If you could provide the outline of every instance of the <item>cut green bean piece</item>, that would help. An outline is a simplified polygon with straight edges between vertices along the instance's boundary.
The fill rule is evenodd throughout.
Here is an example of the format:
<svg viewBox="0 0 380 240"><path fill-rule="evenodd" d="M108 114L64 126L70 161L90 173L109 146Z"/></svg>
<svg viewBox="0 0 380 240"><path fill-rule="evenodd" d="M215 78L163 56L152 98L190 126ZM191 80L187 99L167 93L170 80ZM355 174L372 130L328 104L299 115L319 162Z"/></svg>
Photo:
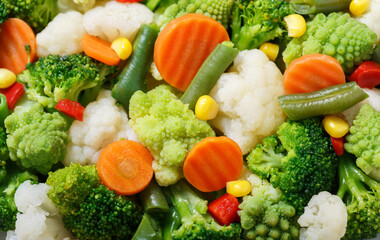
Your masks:
<svg viewBox="0 0 380 240"><path fill-rule="evenodd" d="M147 213L145 213L140 224L133 237L132 236L132 240L161 240L162 238L162 232L161 227L158 221L150 215Z"/></svg>
<svg viewBox="0 0 380 240"><path fill-rule="evenodd" d="M144 208L145 212L153 214L169 212L169 207L164 195L160 187L156 182L154 178L150 183L143 191L139 193L139 197L141 201Z"/></svg>
<svg viewBox="0 0 380 240"><path fill-rule="evenodd" d="M4 121L5 119L9 114L8 106L7 101L5 95L0 93L0 122L2 127L4 127Z"/></svg>
<svg viewBox="0 0 380 240"><path fill-rule="evenodd" d="M375 48L371 58L371 60L378 63L379 65L380 63L380 45L377 45Z"/></svg>
<svg viewBox="0 0 380 240"><path fill-rule="evenodd" d="M299 120L315 116L338 113L346 109L367 98L369 96L357 85L356 81L347 83L336 85L322 89L321 90L309 93L303 93L284 95L278 98L281 107L290 120Z"/></svg>
<svg viewBox="0 0 380 240"><path fill-rule="evenodd" d="M290 5L291 9L297 13L302 14L309 14L326 13L330 13L332 12L348 10L351 2L351 0L291 0Z"/></svg>

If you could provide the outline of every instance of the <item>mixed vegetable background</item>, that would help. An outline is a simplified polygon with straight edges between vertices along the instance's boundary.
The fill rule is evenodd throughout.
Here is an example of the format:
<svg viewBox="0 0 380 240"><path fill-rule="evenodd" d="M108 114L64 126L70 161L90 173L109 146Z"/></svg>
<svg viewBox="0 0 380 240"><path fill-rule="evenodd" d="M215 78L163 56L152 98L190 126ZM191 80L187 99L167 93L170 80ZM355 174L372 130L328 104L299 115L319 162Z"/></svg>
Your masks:
<svg viewBox="0 0 380 240"><path fill-rule="evenodd" d="M375 238L380 232L380 0L115 0L0 0L0 230L7 240L81 239L92 240L129 239L203 239L212 240L235 239L297 239L350 240Z"/></svg>

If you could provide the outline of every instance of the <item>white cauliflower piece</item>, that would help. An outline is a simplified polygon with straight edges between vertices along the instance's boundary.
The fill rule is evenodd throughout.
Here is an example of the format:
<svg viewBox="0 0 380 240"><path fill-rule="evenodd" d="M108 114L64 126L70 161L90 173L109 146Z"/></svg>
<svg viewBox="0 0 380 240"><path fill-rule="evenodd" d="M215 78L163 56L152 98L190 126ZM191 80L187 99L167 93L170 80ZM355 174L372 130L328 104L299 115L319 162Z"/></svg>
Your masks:
<svg viewBox="0 0 380 240"><path fill-rule="evenodd" d="M141 25L146 24L150 24L153 20L153 12L144 5L139 3L122 3L114 1L109 1L103 6L95 7L84 14L84 18L83 25L87 32L92 35L97 36L106 41L111 42L119 37L126 37L132 42Z"/></svg>
<svg viewBox="0 0 380 240"><path fill-rule="evenodd" d="M68 55L82 52L81 41L86 32L83 26L83 15L76 11L71 11L59 14L48 24L46 28L36 35L37 49L37 56L40 57L46 56L50 54L64 55Z"/></svg>
<svg viewBox="0 0 380 240"><path fill-rule="evenodd" d="M310 200L308 204L305 208L305 212L301 215L297 222L301 225L300 236L300 240L337 240L341 239L344 235L346 230L347 222L347 212L346 207L341 198L326 191L323 191L318 194L313 196Z"/></svg>
<svg viewBox="0 0 380 240"><path fill-rule="evenodd" d="M69 135L71 139L67 146L67 153L62 163L67 166L71 163L80 163L81 165L92 164L96 163L101 150L109 144L120 139L127 139L137 141L137 136L130 126L129 126L127 113L125 111L122 106L117 106L116 101L111 95L111 91L103 89L99 94L96 101L89 104L85 109L83 117L83 121L79 121L75 120L72 124L69 130Z"/></svg>
<svg viewBox="0 0 380 240"><path fill-rule="evenodd" d="M50 187L44 183L36 184L31 184L29 180L20 185L17 190L14 197L17 208L20 213L17 214L17 218L15 226L15 231L9 231L8 234L7 239L18 240L33 240L37 239L42 240L66 240L73 239L72 235L65 228L59 211L48 197L47 193Z"/></svg>
<svg viewBox="0 0 380 240"><path fill-rule="evenodd" d="M356 19L361 22L365 24L373 31L377 34L378 39L377 43L380 44L380 23L379 25L380 19L380 0L372 0L369 2L371 2L368 8L364 14L357 18Z"/></svg>
<svg viewBox="0 0 380 240"><path fill-rule="evenodd" d="M281 72L273 62L269 60L263 52L257 49L241 51L234 61L234 65L230 68L228 73L223 73L216 85L211 91L210 96L216 101L219 106L219 112L216 118L209 123L213 126L222 131L225 135L238 143L244 155L248 153L250 149L254 147L265 137L274 133L280 124L285 121L285 116L277 100L278 96L283 95L284 91L282 76Z"/></svg>
<svg viewBox="0 0 380 240"><path fill-rule="evenodd" d="M83 13L91 9L95 6L96 0L58 0L58 7L60 12L66 12L72 10L74 10L79 11Z"/></svg>

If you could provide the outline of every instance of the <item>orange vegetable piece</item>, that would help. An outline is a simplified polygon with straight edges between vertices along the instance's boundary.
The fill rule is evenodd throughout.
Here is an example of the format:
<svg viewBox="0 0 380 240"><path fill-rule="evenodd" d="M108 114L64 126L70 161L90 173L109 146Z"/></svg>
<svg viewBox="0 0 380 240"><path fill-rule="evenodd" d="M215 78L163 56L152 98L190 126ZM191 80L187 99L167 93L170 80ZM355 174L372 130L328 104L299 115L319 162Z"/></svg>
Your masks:
<svg viewBox="0 0 380 240"><path fill-rule="evenodd" d="M111 44L95 36L94 36L87 34L82 38L81 43L84 52L89 56L105 64L110 65L118 65L120 61L120 59L116 52L112 49Z"/></svg>

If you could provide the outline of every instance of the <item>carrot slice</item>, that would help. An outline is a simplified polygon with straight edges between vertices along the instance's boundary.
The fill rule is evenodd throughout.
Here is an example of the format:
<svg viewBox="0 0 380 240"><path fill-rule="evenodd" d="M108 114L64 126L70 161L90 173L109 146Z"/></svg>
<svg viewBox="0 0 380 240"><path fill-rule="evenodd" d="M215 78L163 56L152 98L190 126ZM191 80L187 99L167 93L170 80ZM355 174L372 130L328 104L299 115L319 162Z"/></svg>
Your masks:
<svg viewBox="0 0 380 240"><path fill-rule="evenodd" d="M154 61L160 74L167 83L184 92L202 64L218 43L225 41L229 41L229 37L225 28L218 22L211 18L201 14L190 13L169 22L162 30L159 34L154 46Z"/></svg>
<svg viewBox="0 0 380 240"><path fill-rule="evenodd" d="M95 36L94 36L87 34L82 37L81 43L83 50L87 55L99 61L108 65L117 65L120 61L120 59L117 54L111 47L111 43L109 43Z"/></svg>
<svg viewBox="0 0 380 240"><path fill-rule="evenodd" d="M236 180L239 176L243 167L243 154L238 144L228 137L221 136L219 137L208 137L195 144L188 154L184 162L183 169L184 175L188 182L200 191L207 192L217 191L225 187L228 181Z"/></svg>
<svg viewBox="0 0 380 240"><path fill-rule="evenodd" d="M118 194L123 195L133 195L143 190L150 182L153 176L153 172L152 165L153 157L149 151L141 144L137 142L129 140L120 140L110 144L102 150L99 156L97 164L97 169L100 177L104 185Z"/></svg>
<svg viewBox="0 0 380 240"><path fill-rule="evenodd" d="M17 75L27 68L26 67L29 61L31 62L35 61L36 56L36 52L37 46L36 41L36 37L31 27L24 21L20 19L16 18L10 18L1 24L0 37L0 68L5 68L13 72ZM29 56L25 47L25 45L29 45L30 49Z"/></svg>
<svg viewBox="0 0 380 240"><path fill-rule="evenodd" d="M323 54L311 54L307 55L304 55L299 58L295 59L287 68L284 73L283 79L284 83L284 87L287 94L300 93L312 92L317 91L321 89L346 82L344 71L338 61L334 58L330 56Z"/></svg>

